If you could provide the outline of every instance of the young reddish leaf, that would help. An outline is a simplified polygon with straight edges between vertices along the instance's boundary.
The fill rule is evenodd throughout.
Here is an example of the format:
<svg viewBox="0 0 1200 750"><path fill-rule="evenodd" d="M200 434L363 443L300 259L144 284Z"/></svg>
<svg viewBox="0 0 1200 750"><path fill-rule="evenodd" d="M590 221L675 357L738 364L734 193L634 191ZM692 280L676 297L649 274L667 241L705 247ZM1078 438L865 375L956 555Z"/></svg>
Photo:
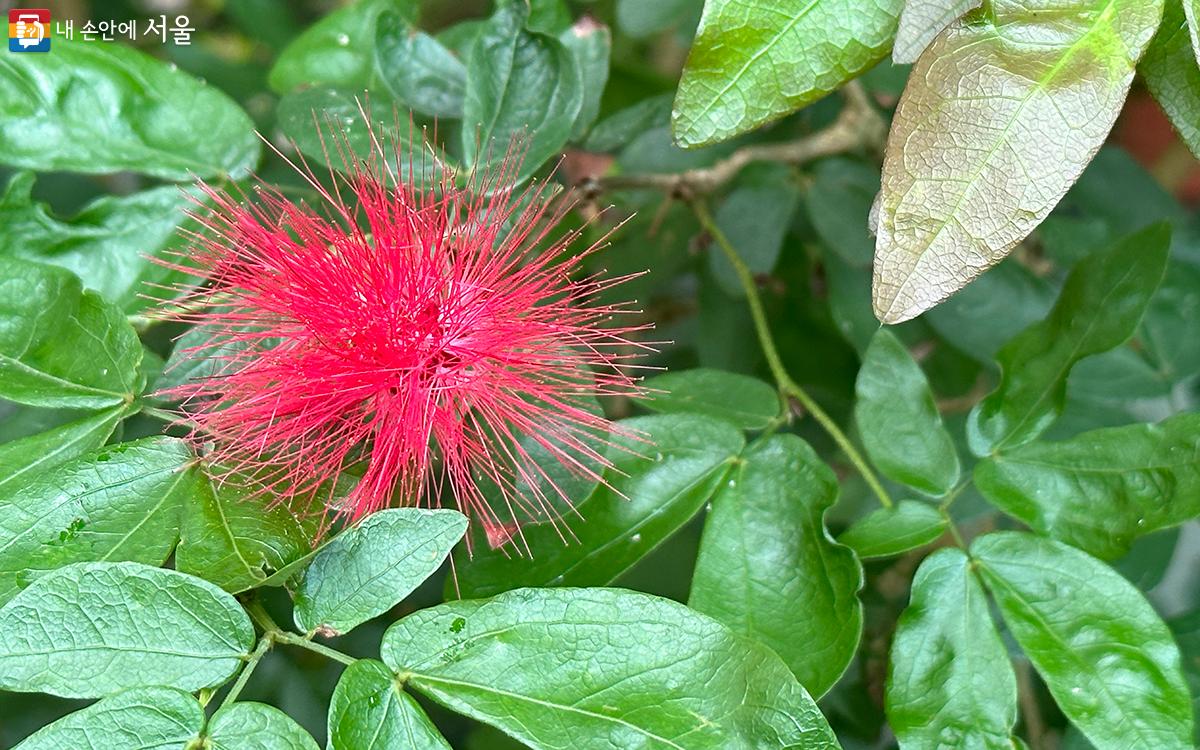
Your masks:
<svg viewBox="0 0 1200 750"><path fill-rule="evenodd" d="M958 20L939 35L916 63L894 118L884 161L874 273L874 306L877 317L886 324L901 323L933 307L1004 258L1054 207L1103 143L1125 100L1137 64L1160 21L1162 0L1071 0L1046 15L1017 0L996 0L986 13Z"/></svg>
<svg viewBox="0 0 1200 750"><path fill-rule="evenodd" d="M950 24L970 10L977 8L982 4L982 0L907 0L901 15L892 54L893 61L898 64L913 64L934 38Z"/></svg>
<svg viewBox="0 0 1200 750"><path fill-rule="evenodd" d="M1200 68L1190 46L1196 41L1194 17L1196 0L1166 0L1163 21L1138 68L1145 79L1147 86L1183 140L1196 156L1200 156ZM1184 13L1186 8L1188 12L1186 19Z"/></svg>

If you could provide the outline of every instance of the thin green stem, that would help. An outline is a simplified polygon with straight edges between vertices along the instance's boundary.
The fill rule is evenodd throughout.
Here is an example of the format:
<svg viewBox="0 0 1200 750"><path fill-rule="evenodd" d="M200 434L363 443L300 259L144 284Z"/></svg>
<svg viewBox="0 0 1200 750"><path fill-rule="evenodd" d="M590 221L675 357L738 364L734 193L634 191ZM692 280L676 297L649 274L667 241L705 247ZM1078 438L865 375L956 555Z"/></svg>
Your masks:
<svg viewBox="0 0 1200 750"><path fill-rule="evenodd" d="M273 634L283 632L282 628L278 626L257 598L250 598L242 604L251 618L264 632L264 634Z"/></svg>
<svg viewBox="0 0 1200 750"><path fill-rule="evenodd" d="M948 511L955 501L970 483L971 479L966 479L961 482L946 495L940 503L939 508L944 511Z"/></svg>
<svg viewBox="0 0 1200 750"><path fill-rule="evenodd" d="M781 412L775 417L769 423L760 434L760 438L765 439L772 435L788 423L789 419L788 406L787 408L786 400L782 400L785 402L781 404Z"/></svg>
<svg viewBox="0 0 1200 750"><path fill-rule="evenodd" d="M180 416L164 409L142 405L140 408L140 413L168 422L175 422L179 420Z"/></svg>
<svg viewBox="0 0 1200 750"><path fill-rule="evenodd" d="M966 479L961 482L947 494L938 506L938 510L947 524L948 530L958 546L965 550L967 547L965 540L952 517L950 513L950 509L954 502L961 494L970 483L971 479Z"/></svg>
<svg viewBox="0 0 1200 750"><path fill-rule="evenodd" d="M1037 701L1030 663L1023 659L1014 660L1014 669L1017 679L1019 704L1026 728L1029 747L1033 750L1043 750L1046 746L1046 725Z"/></svg>
<svg viewBox="0 0 1200 750"><path fill-rule="evenodd" d="M279 632L274 635L274 641L306 649L348 666L355 663L357 659L335 649L316 643L296 634L285 632Z"/></svg>
<svg viewBox="0 0 1200 750"><path fill-rule="evenodd" d="M273 641L272 634L268 632L261 637L255 649L249 656L237 680L221 703L222 708L234 702L242 691L260 661L271 648Z"/></svg>
<svg viewBox="0 0 1200 750"><path fill-rule="evenodd" d="M865 459L845 434L828 414L798 385L791 381L784 390L797 399L831 437L859 472L865 482L875 495L883 507L892 508L894 504L890 496Z"/></svg>
<svg viewBox="0 0 1200 750"><path fill-rule="evenodd" d="M943 506L939 506L938 510L947 524L947 528L952 537L957 545L964 550L968 549L965 539L954 521L947 508Z"/></svg>
<svg viewBox="0 0 1200 750"><path fill-rule="evenodd" d="M200 312L230 299L230 295L222 293L220 294L195 296L179 301L163 301L146 313L127 316L127 320L139 333L143 333L155 325L177 319L182 316Z"/></svg>
<svg viewBox="0 0 1200 750"><path fill-rule="evenodd" d="M357 659L332 648L312 642L309 638L283 630L273 619L258 599L252 598L242 604L251 618L264 632L263 638L272 642L295 646L309 650L346 665L353 664Z"/></svg>
<svg viewBox="0 0 1200 750"><path fill-rule="evenodd" d="M701 224L727 256L734 269L744 290L758 337L769 367L781 391L802 390L792 380L783 364L773 341L761 299L753 275L733 246L717 225L706 205L700 201L695 201L692 205L694 211Z"/></svg>
<svg viewBox="0 0 1200 750"><path fill-rule="evenodd" d="M585 193L594 196L607 191L630 189L651 189L663 191L672 196L687 197L711 194L734 179L748 164L766 162L796 166L827 156L866 149L881 150L887 135L887 124L875 108L868 93L858 81L852 81L841 89L847 102L835 121L824 129L806 135L794 141L751 144L740 148L710 166L680 172L619 174L586 179L581 185Z"/></svg>
<svg viewBox="0 0 1200 750"><path fill-rule="evenodd" d="M691 205L699 221L730 261L745 293L758 338L772 375L781 393L786 397L795 398L813 417L841 449L885 508L893 507L893 501L862 455L836 423L810 395L791 378L784 365L773 340L763 305L753 275L733 246L718 226L703 201L696 201Z"/></svg>

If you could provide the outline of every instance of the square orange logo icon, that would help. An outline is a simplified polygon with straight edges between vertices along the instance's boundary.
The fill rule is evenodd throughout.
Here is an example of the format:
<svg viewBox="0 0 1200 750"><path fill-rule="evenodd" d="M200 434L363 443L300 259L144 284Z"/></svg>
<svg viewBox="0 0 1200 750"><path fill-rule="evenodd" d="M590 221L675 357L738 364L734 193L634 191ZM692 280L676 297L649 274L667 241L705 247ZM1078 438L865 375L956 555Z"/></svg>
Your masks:
<svg viewBox="0 0 1200 750"><path fill-rule="evenodd" d="M48 52L50 48L50 11L46 9L17 9L9 9L8 15L9 25L9 48L11 52Z"/></svg>

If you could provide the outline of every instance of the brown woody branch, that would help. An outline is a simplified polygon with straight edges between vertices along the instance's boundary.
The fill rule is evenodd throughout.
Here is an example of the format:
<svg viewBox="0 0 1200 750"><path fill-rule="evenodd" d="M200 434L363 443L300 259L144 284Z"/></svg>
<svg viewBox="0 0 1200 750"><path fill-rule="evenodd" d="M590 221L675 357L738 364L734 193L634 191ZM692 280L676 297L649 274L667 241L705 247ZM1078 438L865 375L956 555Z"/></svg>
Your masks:
<svg viewBox="0 0 1200 750"><path fill-rule="evenodd" d="M867 148L879 150L886 136L886 123L874 108L867 93L856 80L841 89L847 103L836 120L826 128L794 141L747 145L711 166L678 173L625 174L586 178L577 185L586 199L593 199L606 192L625 189L655 189L686 201L713 192L729 181L744 167L754 162L771 162L798 165L823 157Z"/></svg>

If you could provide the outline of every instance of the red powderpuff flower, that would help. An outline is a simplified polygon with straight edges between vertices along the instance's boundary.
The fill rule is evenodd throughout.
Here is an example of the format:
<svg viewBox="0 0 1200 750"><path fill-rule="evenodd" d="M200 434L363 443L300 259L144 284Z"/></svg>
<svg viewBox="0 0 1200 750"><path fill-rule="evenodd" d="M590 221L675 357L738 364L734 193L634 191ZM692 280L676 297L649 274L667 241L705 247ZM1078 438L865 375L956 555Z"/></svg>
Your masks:
<svg viewBox="0 0 1200 750"><path fill-rule="evenodd" d="M424 170L373 136L376 147L366 161L350 159L333 188L323 188L306 165L300 171L319 197L320 210L290 200L268 185L257 185L253 199L203 186L215 208L196 217L207 230L194 235L191 249L174 267L204 277L207 283L171 305L175 318L196 322L211 343L190 353L217 359L216 374L170 391L181 403L194 438L223 476L252 475L272 496L304 506L320 491L333 512L355 519L393 504L442 504L442 487L448 484L459 509L482 524L494 547L510 539L515 522L556 518L566 496L524 446L538 446L572 472L599 481L613 425L585 405L592 396L639 394L631 360L647 347L629 341L635 327L614 327L612 318L626 307L590 304L597 293L624 280L583 276L580 263L599 246L569 253L579 231L553 241L549 234L570 206L546 200L544 184L518 192L508 189L520 163L513 148L497 172L458 179L447 171L433 181L396 176L397 163L410 175ZM325 489L352 465L362 473L350 495L335 502ZM497 488L500 501L489 505L480 483Z"/></svg>

